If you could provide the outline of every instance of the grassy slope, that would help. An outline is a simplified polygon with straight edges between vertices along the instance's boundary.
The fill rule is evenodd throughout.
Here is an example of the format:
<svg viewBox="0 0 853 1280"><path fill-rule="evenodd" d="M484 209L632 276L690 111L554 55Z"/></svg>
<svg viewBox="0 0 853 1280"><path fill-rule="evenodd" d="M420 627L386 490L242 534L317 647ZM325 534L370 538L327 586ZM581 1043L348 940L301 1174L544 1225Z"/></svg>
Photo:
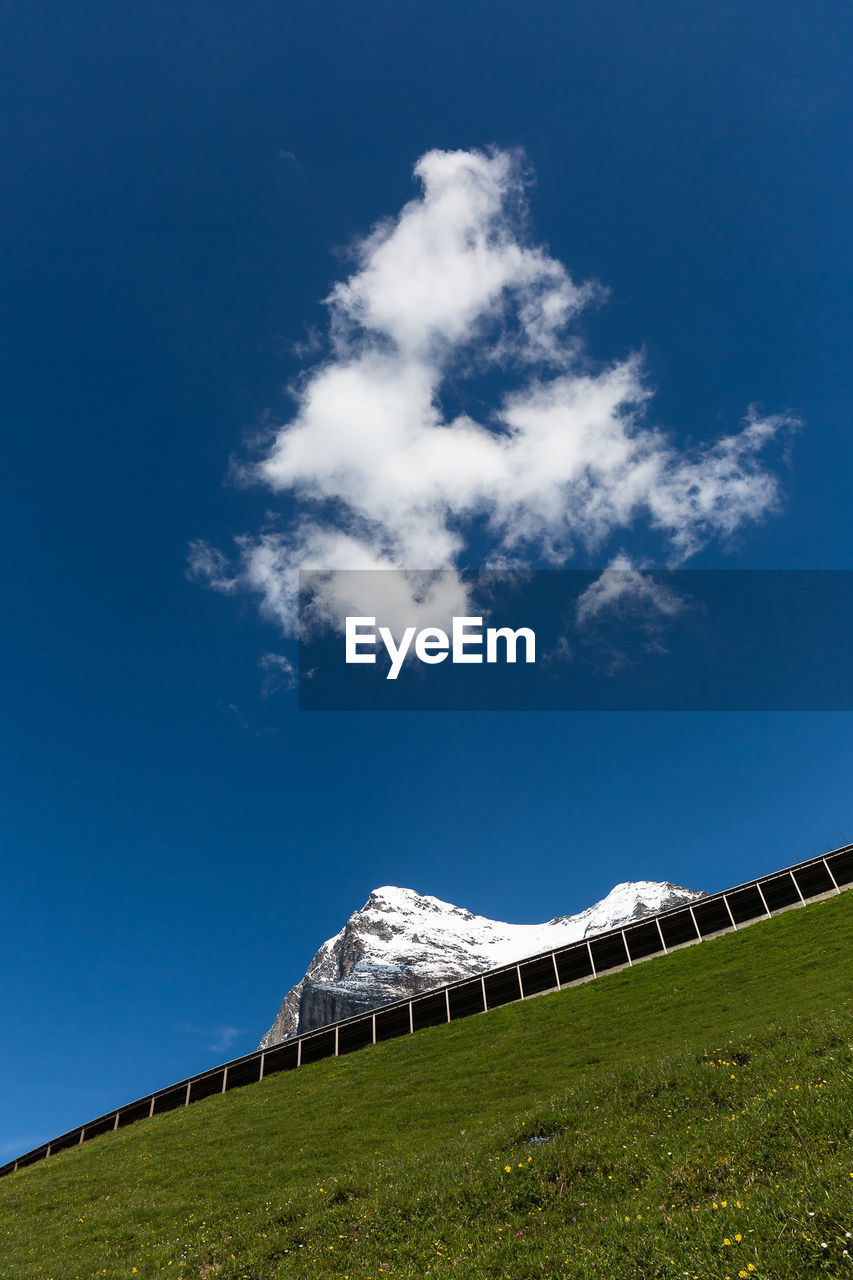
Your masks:
<svg viewBox="0 0 853 1280"><path fill-rule="evenodd" d="M0 1181L0 1277L23 1280L105 1277L244 1278L343 1276L356 1280L385 1276L552 1277L770 1277L853 1276L853 1145L853 892L579 987L322 1063L128 1127Z"/></svg>

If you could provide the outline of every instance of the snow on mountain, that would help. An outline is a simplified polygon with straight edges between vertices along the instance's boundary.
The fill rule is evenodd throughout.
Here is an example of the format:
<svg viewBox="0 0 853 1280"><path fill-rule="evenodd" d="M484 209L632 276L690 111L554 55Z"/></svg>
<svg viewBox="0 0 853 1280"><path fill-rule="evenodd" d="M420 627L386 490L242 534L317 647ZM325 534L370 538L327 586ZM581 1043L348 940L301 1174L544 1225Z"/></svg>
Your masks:
<svg viewBox="0 0 853 1280"><path fill-rule="evenodd" d="M493 920L410 889L386 886L374 890L363 908L351 916L342 930L319 948L302 980L287 992L274 1023L259 1045L259 1049L338 1020L422 991L606 931L654 913L707 895L665 882L640 881L618 884L605 898L580 913L558 917L543 924L511 924Z"/></svg>

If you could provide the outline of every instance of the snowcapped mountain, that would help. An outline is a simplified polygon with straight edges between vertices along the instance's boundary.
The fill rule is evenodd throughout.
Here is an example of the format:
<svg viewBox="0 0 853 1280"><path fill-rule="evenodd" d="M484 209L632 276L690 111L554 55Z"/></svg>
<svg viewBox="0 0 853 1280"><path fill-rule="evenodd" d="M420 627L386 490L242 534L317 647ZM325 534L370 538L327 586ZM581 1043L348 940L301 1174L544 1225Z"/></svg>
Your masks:
<svg viewBox="0 0 853 1280"><path fill-rule="evenodd" d="M425 990L606 931L685 902L694 901L707 895L665 882L638 881L618 884L605 898L580 913L558 917L543 924L519 925L492 920L414 890L387 886L373 890L365 906L351 916L342 930L319 948L302 980L287 992L274 1023L258 1047L262 1049L293 1036Z"/></svg>

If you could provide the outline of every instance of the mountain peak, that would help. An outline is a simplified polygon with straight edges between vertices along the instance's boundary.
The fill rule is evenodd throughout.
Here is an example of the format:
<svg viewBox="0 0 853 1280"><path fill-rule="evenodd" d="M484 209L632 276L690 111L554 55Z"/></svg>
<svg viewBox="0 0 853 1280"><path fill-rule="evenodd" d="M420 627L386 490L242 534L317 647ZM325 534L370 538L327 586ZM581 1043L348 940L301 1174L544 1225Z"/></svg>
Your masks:
<svg viewBox="0 0 853 1280"><path fill-rule="evenodd" d="M434 915L459 915L471 918L471 913L465 909L443 901L433 896L423 894L409 888L386 885L372 890L362 911L353 913L354 917L371 910L397 912L403 915L415 914Z"/></svg>
<svg viewBox="0 0 853 1280"><path fill-rule="evenodd" d="M609 930L706 894L669 883L643 880L618 883L603 899L577 914L557 917L542 924L514 924L493 920L409 888L385 885L372 890L363 908L354 912L341 930L318 950L301 981L288 991L272 1027L260 1043L262 1048L334 1021L425 990Z"/></svg>

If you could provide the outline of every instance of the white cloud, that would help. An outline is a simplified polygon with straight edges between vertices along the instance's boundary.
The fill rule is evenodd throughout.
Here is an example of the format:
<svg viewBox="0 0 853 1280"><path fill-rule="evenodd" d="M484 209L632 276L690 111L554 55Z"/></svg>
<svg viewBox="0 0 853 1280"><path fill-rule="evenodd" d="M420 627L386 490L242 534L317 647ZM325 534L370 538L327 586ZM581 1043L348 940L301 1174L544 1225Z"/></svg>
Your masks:
<svg viewBox="0 0 853 1280"><path fill-rule="evenodd" d="M296 686L297 680L295 668L288 658L284 655L272 652L261 655L258 661L259 667L263 673L262 690L263 697L268 697L278 692L291 690Z"/></svg>
<svg viewBox="0 0 853 1280"><path fill-rule="evenodd" d="M245 1030L228 1025L201 1027L185 1024L184 1029L186 1033L203 1038L207 1042L207 1046L211 1052L220 1053L226 1053L240 1036L245 1035Z"/></svg>
<svg viewBox="0 0 853 1280"><path fill-rule="evenodd" d="M513 152L431 151L414 166L421 192L395 216L382 222L356 246L354 274L335 285L328 296L330 355L307 371L296 390L296 413L275 432L265 456L245 474L294 501L297 513L285 531L268 530L238 538L234 564L204 543L193 544L192 572L221 591L251 590L286 633L294 633L297 569L453 569L472 561L494 567L562 567L579 551L606 557L610 540L633 532L656 533L662 562L677 566L704 546L768 515L779 503L778 481L761 454L793 419L749 411L738 431L687 452L648 420L650 394L638 355L598 367L585 354L574 327L582 309L604 296L599 285L574 283L563 265L528 236L523 159ZM449 398L461 403L472 379L493 398L490 413L445 410Z"/></svg>
<svg viewBox="0 0 853 1280"><path fill-rule="evenodd" d="M579 595L575 608L577 622L582 627L607 614L623 615L629 612L635 615L645 615L648 619L671 618L682 612L686 603L670 586L649 574L632 568L626 556L620 555Z"/></svg>
<svg viewBox="0 0 853 1280"><path fill-rule="evenodd" d="M190 543L188 560L190 576L206 582L215 589L227 594L237 589L239 584L239 575L232 570L227 559L220 551L201 540L195 540Z"/></svg>

